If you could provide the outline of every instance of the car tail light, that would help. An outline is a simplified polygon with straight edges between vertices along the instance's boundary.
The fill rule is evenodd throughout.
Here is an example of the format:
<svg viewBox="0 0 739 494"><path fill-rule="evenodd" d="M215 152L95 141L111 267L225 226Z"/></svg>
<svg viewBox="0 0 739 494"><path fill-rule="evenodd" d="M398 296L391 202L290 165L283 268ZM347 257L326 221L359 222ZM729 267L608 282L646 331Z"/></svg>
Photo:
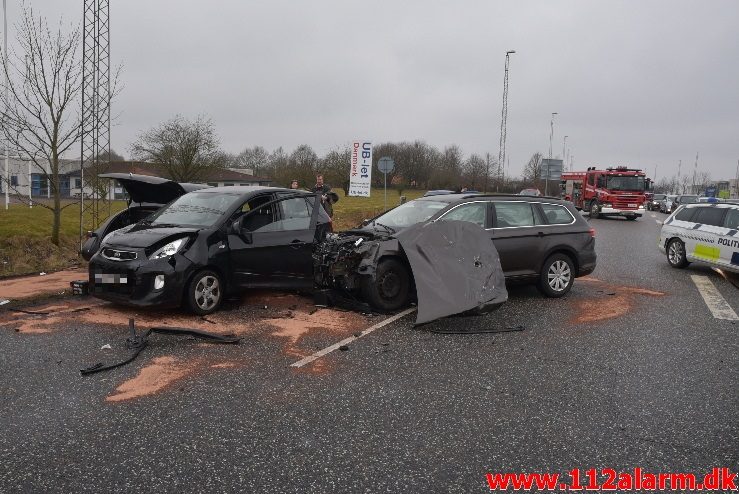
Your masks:
<svg viewBox="0 0 739 494"><path fill-rule="evenodd" d="M588 232L592 238L596 238L596 230L594 228L590 228Z"/></svg>

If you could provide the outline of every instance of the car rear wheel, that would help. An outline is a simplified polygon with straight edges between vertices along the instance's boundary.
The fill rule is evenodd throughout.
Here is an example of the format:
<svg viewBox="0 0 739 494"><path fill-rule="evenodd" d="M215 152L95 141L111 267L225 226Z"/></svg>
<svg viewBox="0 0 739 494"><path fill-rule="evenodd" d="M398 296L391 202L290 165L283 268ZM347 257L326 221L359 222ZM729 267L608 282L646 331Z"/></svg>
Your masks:
<svg viewBox="0 0 739 494"><path fill-rule="evenodd" d="M378 265L376 270L374 279L368 276L362 281L362 294L365 300L373 307L384 311L391 311L396 310L408 304L409 300L410 284L410 277L407 268L398 259L384 259Z"/></svg>
<svg viewBox="0 0 739 494"><path fill-rule="evenodd" d="M590 217L591 219L595 219L599 217L600 210L599 208L598 201L594 200L590 203L589 212L590 210Z"/></svg>
<svg viewBox="0 0 739 494"><path fill-rule="evenodd" d="M626 216L627 221L628 220L631 220L632 221L637 219L637 216L635 215L628 215L630 216Z"/></svg>
<svg viewBox="0 0 739 494"><path fill-rule="evenodd" d="M209 270L204 270L197 273L190 282L187 289L187 299L189 307L195 314L202 315L206 315L215 312L220 306L223 296L223 285L219 275L213 271Z"/></svg>
<svg viewBox="0 0 739 494"><path fill-rule="evenodd" d="M570 290L574 284L575 274L574 266L572 260L567 255L561 254L554 254L547 259L543 266L540 279L538 286L541 292L547 297L556 298L566 295Z"/></svg>
<svg viewBox="0 0 739 494"><path fill-rule="evenodd" d="M679 239L675 238L670 241L667 246L667 258L668 262L672 267L681 269L686 267L689 263L686 256L685 244Z"/></svg>

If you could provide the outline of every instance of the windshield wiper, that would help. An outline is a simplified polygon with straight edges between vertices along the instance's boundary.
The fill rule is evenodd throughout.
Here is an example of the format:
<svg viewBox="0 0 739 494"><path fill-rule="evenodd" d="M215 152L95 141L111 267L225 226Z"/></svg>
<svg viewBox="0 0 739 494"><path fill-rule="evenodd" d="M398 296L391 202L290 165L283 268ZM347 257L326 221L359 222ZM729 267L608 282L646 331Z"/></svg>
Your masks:
<svg viewBox="0 0 739 494"><path fill-rule="evenodd" d="M388 233L392 235L393 234L397 232L392 228L386 225L374 221L373 224L380 227L384 228Z"/></svg>

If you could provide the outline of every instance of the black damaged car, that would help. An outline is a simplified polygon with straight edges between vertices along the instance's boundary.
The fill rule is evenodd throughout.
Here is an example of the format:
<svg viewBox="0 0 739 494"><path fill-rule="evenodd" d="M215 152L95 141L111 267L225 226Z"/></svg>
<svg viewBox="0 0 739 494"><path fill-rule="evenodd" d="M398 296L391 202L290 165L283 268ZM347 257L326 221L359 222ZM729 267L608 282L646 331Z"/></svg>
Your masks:
<svg viewBox="0 0 739 494"><path fill-rule="evenodd" d="M375 221L371 227L339 234L332 234L331 220L321 205L320 195L288 189L238 186L203 189L185 194L145 219L108 234L89 264L91 294L99 298L129 305L173 307L184 304L197 314L207 314L217 310L226 294L246 288L264 287L282 289L325 290L365 302L382 311L392 311L408 305L414 298L418 303L417 323L461 312L492 310L508 299L497 251L484 230L468 220L427 222L428 217L415 217L415 224L398 231Z"/></svg>
<svg viewBox="0 0 739 494"><path fill-rule="evenodd" d="M99 252L92 257L89 267L91 293L98 298L131 305L175 307L185 303L197 314L206 314L217 310L226 293L240 287L264 287L291 288L312 287L312 249L314 244L330 227L330 219L322 207L315 208L316 195L279 188L234 186L204 189L183 195L143 220L110 233L104 238Z"/></svg>

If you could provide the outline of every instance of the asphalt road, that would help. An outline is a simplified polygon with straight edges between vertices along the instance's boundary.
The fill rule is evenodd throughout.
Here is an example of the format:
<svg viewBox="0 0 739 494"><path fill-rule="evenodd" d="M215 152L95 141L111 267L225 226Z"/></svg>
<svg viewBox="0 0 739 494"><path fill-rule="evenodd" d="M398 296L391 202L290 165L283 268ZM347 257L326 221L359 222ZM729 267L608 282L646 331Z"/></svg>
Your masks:
<svg viewBox="0 0 739 494"><path fill-rule="evenodd" d="M714 467L739 468L739 322L714 318L689 275L707 276L735 312L739 312L739 290L713 270L692 266L685 270L671 269L656 247L661 213L635 221L599 219L591 222L597 230L598 267L589 280L578 280L564 300L543 299L533 287L511 287L509 302L493 314L475 318L449 318L423 328L471 330L523 325L524 331L496 334L447 335L412 328L410 315L350 344L349 350L332 352L302 371L288 366L299 358L274 350L278 343L257 333L236 346L204 346L188 341L160 340L129 366L83 378L78 371L100 344L125 334L103 326L68 326L48 334L31 335L0 329L0 492L489 492L485 478L487 472L566 472L574 468L612 468L618 471L693 472L701 475ZM105 401L111 390L164 354L195 362L208 353L244 363L220 370L194 373L155 394L121 402ZM329 333L314 336L311 343L316 350L342 339Z"/></svg>

